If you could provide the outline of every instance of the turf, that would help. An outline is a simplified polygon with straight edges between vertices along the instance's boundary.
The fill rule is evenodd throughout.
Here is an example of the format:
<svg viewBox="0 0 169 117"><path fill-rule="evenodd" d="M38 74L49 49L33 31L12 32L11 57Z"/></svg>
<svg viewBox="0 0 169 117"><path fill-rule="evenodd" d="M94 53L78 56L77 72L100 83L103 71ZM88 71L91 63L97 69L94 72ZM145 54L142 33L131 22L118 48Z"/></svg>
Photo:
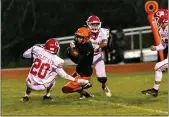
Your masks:
<svg viewBox="0 0 169 117"><path fill-rule="evenodd" d="M95 76L93 76L93 87L87 90L91 93L95 94L95 98L86 99L82 100L79 99L79 95L77 93L69 94L63 94L61 91L62 86L68 81L61 78L57 78L56 84L51 94L55 101L53 102L43 101L42 98L45 93L44 91L40 92L32 92L30 101L26 103L23 103L19 101L24 95L25 87L25 78L20 78L9 79L3 78L2 81L2 97L1 101L2 101L1 111L2 111L1 115L6 115L11 116L18 115L27 116L25 115L37 116L42 115L40 116L65 115L81 115L90 116L88 115L95 116L108 116L106 115L113 116L133 116L131 115L140 116L157 116L159 115L164 116L168 115L168 84L167 73L163 73L163 80L162 80L158 97L154 98L150 96L143 95L140 91L144 89L150 88L153 86L154 76L154 72L142 72L138 73L113 74L108 74L108 86L112 92L112 97L106 97L101 89L100 85Z"/></svg>

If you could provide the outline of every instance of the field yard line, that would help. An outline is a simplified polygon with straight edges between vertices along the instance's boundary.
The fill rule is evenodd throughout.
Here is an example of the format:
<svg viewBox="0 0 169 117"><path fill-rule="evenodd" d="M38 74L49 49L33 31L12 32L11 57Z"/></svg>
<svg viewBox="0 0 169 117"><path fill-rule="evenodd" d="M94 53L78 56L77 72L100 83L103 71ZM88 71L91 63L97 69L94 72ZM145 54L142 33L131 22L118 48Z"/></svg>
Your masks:
<svg viewBox="0 0 169 117"><path fill-rule="evenodd" d="M143 108L136 106L131 106L119 103L115 103L109 102L110 103L103 101L98 101L93 99L89 99L89 101L94 102L105 104L105 103L108 104L106 103L113 105L120 106L126 108L136 109L146 111L152 112L159 113L167 114L168 116L168 112L160 110L156 110ZM25 94L25 92L21 92L14 90L9 90L13 92ZM36 95L36 96L40 94L32 94L31 92L31 95Z"/></svg>
<svg viewBox="0 0 169 117"><path fill-rule="evenodd" d="M156 110L143 108L135 106L131 106L119 103L114 103L110 102L109 104L110 104L123 107L126 108L136 109L146 111L152 112L159 113L167 114L168 116L168 112L160 110ZM107 103L109 103L104 101L99 101L91 99L89 101L100 103L104 104Z"/></svg>

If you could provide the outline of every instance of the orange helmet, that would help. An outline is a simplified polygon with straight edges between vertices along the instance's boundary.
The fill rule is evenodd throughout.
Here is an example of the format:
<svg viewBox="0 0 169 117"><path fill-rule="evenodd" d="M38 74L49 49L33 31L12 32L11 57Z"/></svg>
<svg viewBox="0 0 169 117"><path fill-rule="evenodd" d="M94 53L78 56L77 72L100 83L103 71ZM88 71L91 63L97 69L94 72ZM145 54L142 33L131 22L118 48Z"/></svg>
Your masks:
<svg viewBox="0 0 169 117"><path fill-rule="evenodd" d="M80 28L75 32L75 36L78 37L84 38L83 39L83 43L88 41L90 38L90 30L86 27L82 27Z"/></svg>
<svg viewBox="0 0 169 117"><path fill-rule="evenodd" d="M82 27L78 29L75 33L75 35L77 35L83 37L88 37L90 34L90 32L88 28L86 27Z"/></svg>

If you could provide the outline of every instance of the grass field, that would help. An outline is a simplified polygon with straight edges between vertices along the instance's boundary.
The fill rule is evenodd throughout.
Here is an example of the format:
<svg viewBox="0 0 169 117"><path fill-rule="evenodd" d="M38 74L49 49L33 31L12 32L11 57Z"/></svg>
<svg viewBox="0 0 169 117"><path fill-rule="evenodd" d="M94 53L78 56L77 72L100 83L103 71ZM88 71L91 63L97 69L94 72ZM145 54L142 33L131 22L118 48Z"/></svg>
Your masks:
<svg viewBox="0 0 169 117"><path fill-rule="evenodd" d="M79 100L79 96L77 93L71 94L64 94L60 91L62 87L67 81L60 78L57 79L56 84L51 94L55 101L51 102L43 101L42 98L45 93L44 91L40 92L33 92L31 95L31 101L26 103L22 103L19 101L24 94L25 88L25 79L8 79L2 78L2 105L1 107L2 111L1 115L6 115L10 116L19 115L45 116L46 115L50 116L55 115L55 116L60 115L76 115L107 116L107 115L111 116L115 116L122 115L129 116L133 115L138 116L142 115L152 116L150 115L156 116L161 115L165 116L168 115L168 84L167 73L164 73L162 82L160 88L159 96L156 98L149 96L142 95L140 91L144 89L150 88L153 86L154 76L154 72L141 72L139 73L112 74L108 74L108 85L112 92L112 97L106 97L102 91L100 85L96 79L93 75L93 87L90 89L88 89L89 92L95 94L95 98L86 99L82 100Z"/></svg>

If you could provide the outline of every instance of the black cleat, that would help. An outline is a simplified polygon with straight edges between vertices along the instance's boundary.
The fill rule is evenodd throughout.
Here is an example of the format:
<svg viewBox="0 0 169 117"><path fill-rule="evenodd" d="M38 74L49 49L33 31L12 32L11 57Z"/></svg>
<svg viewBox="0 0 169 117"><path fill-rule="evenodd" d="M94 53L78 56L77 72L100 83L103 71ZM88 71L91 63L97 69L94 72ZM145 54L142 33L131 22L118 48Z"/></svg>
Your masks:
<svg viewBox="0 0 169 117"><path fill-rule="evenodd" d="M80 98L78 99L83 99L90 98L94 98L95 97L94 94L87 94L85 95L80 95Z"/></svg>
<svg viewBox="0 0 169 117"><path fill-rule="evenodd" d="M29 97L27 96L23 97L20 101L21 102L28 102L29 101Z"/></svg>
<svg viewBox="0 0 169 117"><path fill-rule="evenodd" d="M158 95L158 90L157 90L153 88L151 89L149 89L141 91L143 94L148 95L152 95L153 97L157 97Z"/></svg>
<svg viewBox="0 0 169 117"><path fill-rule="evenodd" d="M47 95L43 96L43 100L45 100L54 101L52 97L50 96L45 96Z"/></svg>

